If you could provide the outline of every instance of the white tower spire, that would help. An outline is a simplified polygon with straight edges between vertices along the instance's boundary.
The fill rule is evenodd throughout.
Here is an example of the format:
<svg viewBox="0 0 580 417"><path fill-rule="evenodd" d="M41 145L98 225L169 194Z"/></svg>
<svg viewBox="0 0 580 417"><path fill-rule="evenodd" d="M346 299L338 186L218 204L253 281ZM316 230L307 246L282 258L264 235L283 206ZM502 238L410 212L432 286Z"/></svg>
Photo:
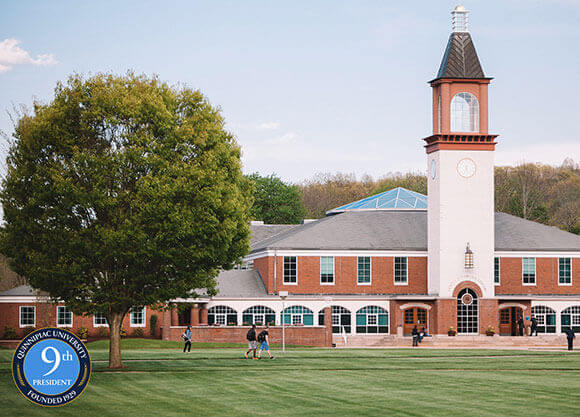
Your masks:
<svg viewBox="0 0 580 417"><path fill-rule="evenodd" d="M466 7L459 5L451 12L452 16L452 32L469 32L468 27L468 19L469 11L464 8Z"/></svg>

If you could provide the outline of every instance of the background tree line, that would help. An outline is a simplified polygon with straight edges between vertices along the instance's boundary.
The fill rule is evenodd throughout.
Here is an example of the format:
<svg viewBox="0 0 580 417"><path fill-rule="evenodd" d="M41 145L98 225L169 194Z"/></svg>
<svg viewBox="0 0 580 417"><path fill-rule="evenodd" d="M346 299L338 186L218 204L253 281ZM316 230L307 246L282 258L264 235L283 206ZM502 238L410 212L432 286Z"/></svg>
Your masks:
<svg viewBox="0 0 580 417"><path fill-rule="evenodd" d="M268 223L297 223L303 218L321 218L330 209L397 187L402 187L427 195L427 178L425 174L413 172L404 174L396 172L388 174L376 180L366 174L359 181L354 174L338 173L320 173L299 184L285 183L274 174L262 178L258 173L247 176L255 183L253 218ZM516 216L554 226L580 235L580 164L571 159L567 159L559 166L531 163L522 163L515 166L503 166L495 168L495 210Z"/></svg>

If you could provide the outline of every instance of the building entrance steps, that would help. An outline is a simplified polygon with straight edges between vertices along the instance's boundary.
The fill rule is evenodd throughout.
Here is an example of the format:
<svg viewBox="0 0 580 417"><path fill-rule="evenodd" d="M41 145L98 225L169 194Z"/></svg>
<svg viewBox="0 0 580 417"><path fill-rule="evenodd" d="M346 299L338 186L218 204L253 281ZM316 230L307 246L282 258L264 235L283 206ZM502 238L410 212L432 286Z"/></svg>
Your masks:
<svg viewBox="0 0 580 417"><path fill-rule="evenodd" d="M484 348L520 347L524 348L543 347L561 347L567 345L566 335L550 335L528 336L519 337L515 336L511 336L459 335L455 336L439 335L428 336L423 339L419 346L431 347L450 348L475 348L479 347ZM344 338L340 335L333 335L333 344L338 348L395 347L405 347L412 346L412 337L408 336L386 335L367 335L353 334L346 337L346 344Z"/></svg>

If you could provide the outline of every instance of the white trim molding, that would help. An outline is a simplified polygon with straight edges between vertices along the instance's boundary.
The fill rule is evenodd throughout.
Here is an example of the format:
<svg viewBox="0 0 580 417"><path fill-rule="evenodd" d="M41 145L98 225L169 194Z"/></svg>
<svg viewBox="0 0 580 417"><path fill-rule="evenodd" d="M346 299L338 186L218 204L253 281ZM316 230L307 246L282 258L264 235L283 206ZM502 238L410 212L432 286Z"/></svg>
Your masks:
<svg viewBox="0 0 580 417"><path fill-rule="evenodd" d="M411 308L421 308L426 310L430 310L433 308L432 307L426 304L422 303L407 303L400 306L400 310L405 310Z"/></svg>

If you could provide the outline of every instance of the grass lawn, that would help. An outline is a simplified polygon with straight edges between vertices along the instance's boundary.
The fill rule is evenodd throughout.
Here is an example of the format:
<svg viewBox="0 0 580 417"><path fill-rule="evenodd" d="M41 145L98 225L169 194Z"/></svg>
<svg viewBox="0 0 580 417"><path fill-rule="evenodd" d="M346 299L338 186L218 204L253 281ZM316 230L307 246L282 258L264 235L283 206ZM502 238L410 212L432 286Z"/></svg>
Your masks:
<svg viewBox="0 0 580 417"><path fill-rule="evenodd" d="M72 404L54 409L41 408L31 403L19 394L12 380L10 368L13 350L0 350L0 414L8 416L52 415L57 416L212 416L216 415L235 416L378 416L393 415L416 416L569 416L580 415L580 354L563 352L531 352L525 351L400 349L396 350L346 350L290 348L284 356L275 349L276 360L241 360L243 348L196 345L190 354L182 354L180 342L128 340L124 342L123 358L127 369L112 372L107 369L107 343L102 341L88 344L94 366L91 381L82 396Z"/></svg>

